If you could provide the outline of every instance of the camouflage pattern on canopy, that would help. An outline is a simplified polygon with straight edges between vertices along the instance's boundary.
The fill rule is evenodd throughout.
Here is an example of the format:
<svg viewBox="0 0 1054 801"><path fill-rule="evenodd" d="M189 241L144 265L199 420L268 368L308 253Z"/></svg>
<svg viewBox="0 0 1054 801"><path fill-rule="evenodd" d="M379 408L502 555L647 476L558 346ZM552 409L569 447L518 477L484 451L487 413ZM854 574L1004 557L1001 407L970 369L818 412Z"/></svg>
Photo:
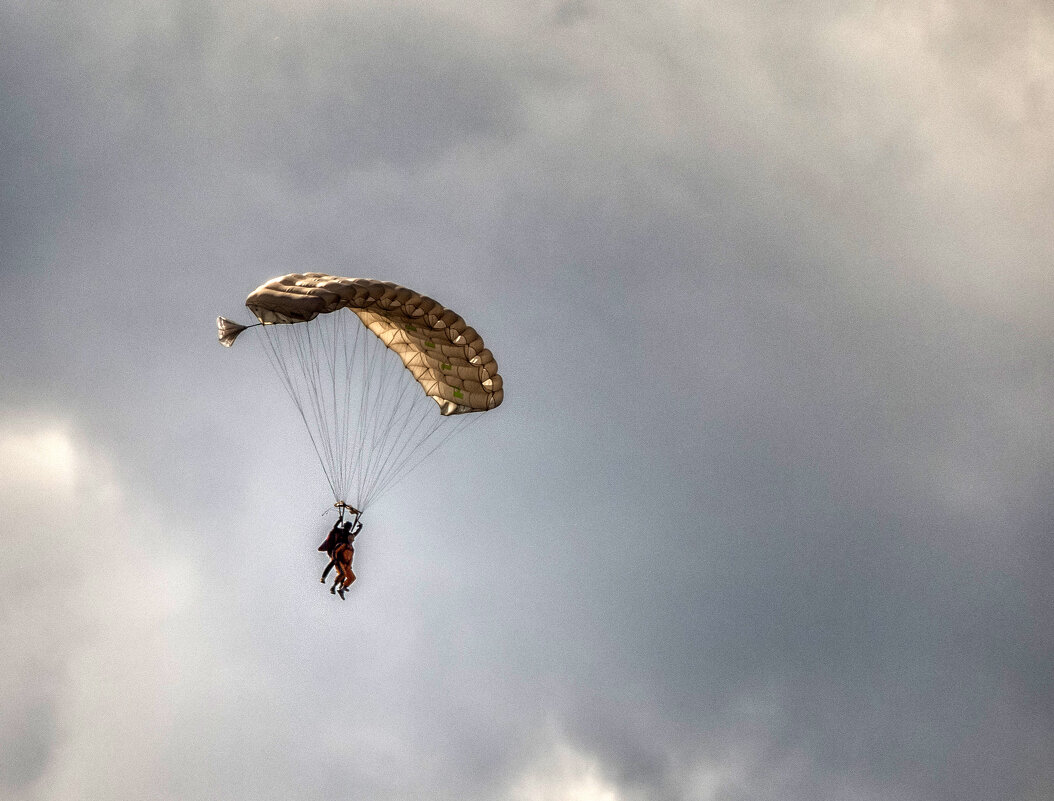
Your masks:
<svg viewBox="0 0 1054 801"><path fill-rule="evenodd" d="M463 318L431 298L392 283L360 278L346 278L317 273L285 275L268 281L248 295L246 306L265 325L307 323L319 315L349 309L387 347L396 353L427 395L437 402L443 415L486 411L497 407L503 400L502 381L494 358L474 329L467 325Z"/></svg>

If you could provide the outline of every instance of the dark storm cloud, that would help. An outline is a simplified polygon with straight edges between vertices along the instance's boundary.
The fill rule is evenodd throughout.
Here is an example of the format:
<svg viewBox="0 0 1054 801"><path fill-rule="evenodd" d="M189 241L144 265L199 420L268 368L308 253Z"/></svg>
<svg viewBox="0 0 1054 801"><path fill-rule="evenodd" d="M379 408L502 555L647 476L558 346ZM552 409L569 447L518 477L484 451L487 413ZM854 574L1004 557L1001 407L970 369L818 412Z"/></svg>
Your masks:
<svg viewBox="0 0 1054 801"><path fill-rule="evenodd" d="M672 538L678 546L610 577L617 590L593 589L609 604L610 624L595 624L621 641L589 686L609 690L603 703L622 709L631 693L630 664L662 675L671 717L688 709L700 729L736 731L720 700L775 685L773 752L804 751L819 768L933 798L1041 793L1050 776L1028 756L1051 747L1050 720L1031 700L1046 681L1048 658L1030 643L1051 638L1033 578L1051 558L1034 522L1022 526L1019 509L1034 508L1049 471L1049 460L1033 461L1027 439L1038 436L1049 447L1049 414L1020 420L1016 410L1034 408L1036 383L1049 381L1049 370L1035 362L1032 335L972 310L971 293L991 250L964 264L946 239L946 215L965 201L919 189L945 144L927 141L927 116L904 120L890 151L879 137L853 147L820 127L806 131L794 98L769 121L803 137L804 154L827 145L829 161L781 164L816 182L805 199L799 182L767 187L746 167L711 165L704 154L694 164L703 177L731 177L721 192L692 194L695 208L708 212L679 227L648 177L621 183L618 196L605 196L547 240L577 271L559 289L590 309L590 329L576 339L588 352L603 352L618 334L638 346L594 368L596 410L622 430L637 417L642 438L610 455L629 477L643 458L668 471L660 481L668 493L693 473L708 483L685 489L690 511L656 510L683 525L658 534L645 523L637 536ZM1048 246L1024 262L1005 248L999 269L1041 276ZM988 217L986 229L1017 230L1031 210L1026 202ZM633 603L651 591L671 614L635 620ZM845 104L861 123L898 107L856 99ZM577 736L599 745L617 726L580 724ZM605 746L612 764L633 764L620 737ZM655 660L625 642L643 630ZM834 74L807 99L815 103L842 80ZM641 389L642 380L666 379L670 394ZM831 207L815 209L830 186L843 194ZM917 279L897 279L905 264L920 270ZM776 63L771 78L783 80L786 65Z"/></svg>
<svg viewBox="0 0 1054 801"><path fill-rule="evenodd" d="M247 57L235 56L228 91L232 101L228 117L233 144L253 165L274 163L295 183L342 180L349 172L383 162L408 167L433 161L451 147L467 145L476 139L516 134L517 88L501 68L502 57L494 48L441 17L413 12L376 11L354 14L325 8L291 30L276 30L274 42L258 41L246 46Z"/></svg>
<svg viewBox="0 0 1054 801"><path fill-rule="evenodd" d="M635 9L564 2L535 13L486 6L470 18L457 11L313 6L235 10L203 4L109 7L87 16L4 9L2 158L4 279L4 404L70 419L117 452L122 482L155 501L181 536L168 539L208 586L182 616L157 626L176 666L171 685L142 674L136 687L163 699L143 709L142 728L167 720L161 754L127 781L163 784L174 798L338 794L350 785L369 797L568 797L583 775L618 798L943 799L1043 798L1052 785L1050 468L1050 242L1036 222L1050 209L1050 22L1041 6L865 5L832 15L823 5ZM260 393L263 366L250 347L221 353L207 331L216 312L236 314L245 293L270 275L305 267L393 278L466 310L497 354L509 388L507 403L456 448L460 481L415 491L373 519L356 608L336 622L302 599L311 554L291 556L288 531L301 530L314 470L280 397ZM102 779L54 754L53 713L87 754L92 746L56 688L22 685L3 700L3 736L27 744L3 769L13 796L56 767ZM123 707L102 735L137 725ZM80 652L56 649L57 672ZM260 745L241 750L247 725Z"/></svg>

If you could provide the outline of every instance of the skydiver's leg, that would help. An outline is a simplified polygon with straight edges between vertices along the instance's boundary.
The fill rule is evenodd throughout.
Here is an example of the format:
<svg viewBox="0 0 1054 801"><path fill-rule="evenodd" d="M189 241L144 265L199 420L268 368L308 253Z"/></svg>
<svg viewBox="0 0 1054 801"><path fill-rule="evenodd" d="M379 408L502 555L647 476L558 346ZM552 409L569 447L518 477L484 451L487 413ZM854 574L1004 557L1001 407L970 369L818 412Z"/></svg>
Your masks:
<svg viewBox="0 0 1054 801"><path fill-rule="evenodd" d="M325 583L328 574L333 568L335 564L335 559L331 558L322 575L321 579L321 583Z"/></svg>
<svg viewBox="0 0 1054 801"><path fill-rule="evenodd" d="M338 546L335 551L331 553L331 557L330 562L326 569L324 575L334 568L336 569L336 574L335 578L339 580L341 570L342 554L343 546Z"/></svg>
<svg viewBox="0 0 1054 801"><path fill-rule="evenodd" d="M346 578L344 573L343 566L339 561L336 567L336 577L334 582L334 586L337 587L337 592L341 599L344 600L345 586L345 582Z"/></svg>
<svg viewBox="0 0 1054 801"><path fill-rule="evenodd" d="M338 558L335 558L332 563L336 568L333 584L330 589L331 594L335 593L342 583L341 565Z"/></svg>
<svg viewBox="0 0 1054 801"><path fill-rule="evenodd" d="M350 548L341 548L335 555L336 566L339 576L338 580L343 586L346 589L354 579L351 570L352 553Z"/></svg>

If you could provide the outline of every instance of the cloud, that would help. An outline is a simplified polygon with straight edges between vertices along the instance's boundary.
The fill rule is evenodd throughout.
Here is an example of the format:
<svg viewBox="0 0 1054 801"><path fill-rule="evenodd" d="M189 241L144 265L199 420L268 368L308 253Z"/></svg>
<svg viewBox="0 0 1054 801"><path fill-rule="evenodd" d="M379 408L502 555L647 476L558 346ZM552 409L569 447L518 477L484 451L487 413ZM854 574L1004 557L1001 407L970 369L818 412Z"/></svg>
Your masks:
<svg viewBox="0 0 1054 801"><path fill-rule="evenodd" d="M628 798L615 783L603 775L603 770L596 760L564 743L554 743L551 751L525 770L514 782L508 794L504 796L512 801L624 801Z"/></svg>
<svg viewBox="0 0 1054 801"><path fill-rule="evenodd" d="M86 444L72 424L23 413L7 413L0 425L0 508L4 508L5 550L0 624L5 642L0 687L0 737L6 745L0 767L0 797L18 799L121 797L127 793L155 796L167 723L166 706L173 657L162 634L166 624L193 600L195 575L186 562L160 545L161 526L144 508L126 498L103 449Z"/></svg>
<svg viewBox="0 0 1054 801"><path fill-rule="evenodd" d="M693 798L1034 799L1050 796L1051 705L1050 385L1051 23L1043 3L761 4L734 3L475 5L446 6L107 4L86 15L3 9L0 60L7 113L0 119L4 288L3 397L12 409L0 438L0 501L13 536L0 596L17 648L3 663L1 770L11 797L57 789L163 786L174 797L309 797L354 789L364 796ZM445 455L464 465L442 488L412 482L370 519L354 601L338 610L313 594L321 478L263 359L217 347L211 322L271 275L311 268L394 279L464 310L497 354L510 394L502 408ZM79 549L66 574L53 584L55 538ZM130 755L107 781L90 766Z"/></svg>

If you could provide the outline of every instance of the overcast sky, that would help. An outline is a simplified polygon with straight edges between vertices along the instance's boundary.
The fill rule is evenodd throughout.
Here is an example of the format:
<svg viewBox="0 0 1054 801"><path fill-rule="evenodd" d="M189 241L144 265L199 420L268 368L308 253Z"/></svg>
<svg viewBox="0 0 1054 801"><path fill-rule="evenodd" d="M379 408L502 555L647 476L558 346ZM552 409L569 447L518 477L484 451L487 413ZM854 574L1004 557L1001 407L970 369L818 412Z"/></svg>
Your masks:
<svg viewBox="0 0 1054 801"><path fill-rule="evenodd" d="M0 0L0 797L3 801L409 799L476 801L1041 801L1054 797L1054 368L1054 13L1046 1L916 0L847 3L414 0L395 2L148 0L78 4ZM359 579L343 604L318 583L329 489L295 411L249 333L229 352L215 343L216 314L250 322L243 298L271 276L304 270L397 281L462 312L498 358L507 400L371 508L355 555Z"/></svg>

